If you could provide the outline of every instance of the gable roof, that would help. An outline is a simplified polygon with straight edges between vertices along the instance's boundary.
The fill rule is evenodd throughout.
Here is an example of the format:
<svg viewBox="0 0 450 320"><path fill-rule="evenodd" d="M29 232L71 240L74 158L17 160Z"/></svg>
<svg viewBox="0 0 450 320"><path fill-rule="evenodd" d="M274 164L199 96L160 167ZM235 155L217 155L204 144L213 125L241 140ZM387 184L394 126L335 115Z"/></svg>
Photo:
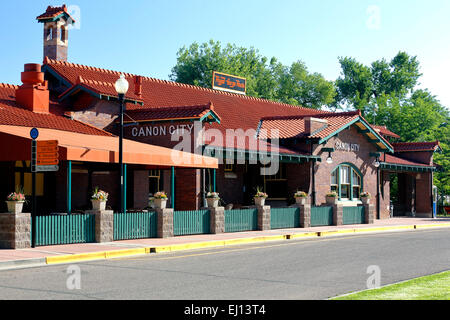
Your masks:
<svg viewBox="0 0 450 320"><path fill-rule="evenodd" d="M64 16L67 18L70 18L72 22L76 22L73 18L68 12L66 5L64 3L64 5L60 7L56 7L48 6L45 12L37 17L36 19L40 22L50 21L54 21L58 19L59 17Z"/></svg>
<svg viewBox="0 0 450 320"><path fill-rule="evenodd" d="M435 141L433 142L409 142L393 143L395 153L396 152L410 152L425 151L434 152L438 151L442 151L439 141Z"/></svg>
<svg viewBox="0 0 450 320"><path fill-rule="evenodd" d="M127 119L123 122L154 122L159 121L190 120L197 120L201 121L205 119L211 121L218 121L220 124L220 117L214 112L214 105L210 102L210 103L203 105L184 106L172 107L147 108L127 110L125 116Z"/></svg>
<svg viewBox="0 0 450 320"><path fill-rule="evenodd" d="M371 124L372 127L381 134L385 136L389 136L395 138L400 138L400 136L395 133L391 131L385 126L375 125Z"/></svg>
<svg viewBox="0 0 450 320"><path fill-rule="evenodd" d="M186 106L193 105L205 105L212 101L215 108L215 112L221 119L220 125L216 123L206 125L221 130L240 128L244 130L257 128L260 118L279 114L286 115L301 115L308 114L313 115L323 113L322 111L270 101L264 99L251 97L169 81L156 79L142 76L141 97L144 105L128 105L126 110L149 108ZM51 74L60 80L68 87L75 85L79 76L86 81L98 81L105 83L114 84L122 72L115 71L50 59L45 57L43 71ZM133 95L135 91L135 74L123 73L130 85L129 92L126 96ZM104 87L97 86L96 90L101 93L106 93Z"/></svg>
<svg viewBox="0 0 450 320"><path fill-rule="evenodd" d="M335 113L329 112L311 116L314 118L326 120L326 124L321 128L310 134L306 133L305 120L311 115L296 116L266 117L262 118L258 130L259 138L266 139L271 136L270 132L273 130L278 130L280 139L299 138L318 139L320 144L326 141L344 129L354 124L359 128L359 131L367 135L369 139L374 141L379 148L393 152L393 147L387 140L371 127L371 126L361 115L359 109L358 111Z"/></svg>
<svg viewBox="0 0 450 320"><path fill-rule="evenodd" d="M78 121L69 119L61 115L61 107L56 101L50 101L50 114L37 113L30 111L19 105L15 102L16 90L20 87L13 85L0 83L0 125L5 125L27 127L32 127L54 129L92 135L107 136L113 136L113 135L105 131Z"/></svg>

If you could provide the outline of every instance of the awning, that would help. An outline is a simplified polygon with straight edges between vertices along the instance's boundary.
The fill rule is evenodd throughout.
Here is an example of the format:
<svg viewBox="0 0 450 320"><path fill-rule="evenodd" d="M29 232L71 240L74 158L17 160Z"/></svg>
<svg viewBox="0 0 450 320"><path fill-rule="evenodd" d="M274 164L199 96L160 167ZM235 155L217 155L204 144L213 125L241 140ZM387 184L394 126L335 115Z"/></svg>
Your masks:
<svg viewBox="0 0 450 320"><path fill-rule="evenodd" d="M384 162L380 162L380 168L387 171L400 172L429 172L438 171L436 167L428 165L397 157L392 155L386 154Z"/></svg>
<svg viewBox="0 0 450 320"><path fill-rule="evenodd" d="M38 128L39 134L37 141L46 140L58 140L59 148L59 161L81 161L107 163L119 163L119 138L114 136L104 136L90 135L52 129ZM218 160L214 158L171 149L124 139L123 142L123 162L126 164L133 164L163 167L200 168L218 168ZM30 133L31 127L0 125L0 161L31 160L31 140Z"/></svg>

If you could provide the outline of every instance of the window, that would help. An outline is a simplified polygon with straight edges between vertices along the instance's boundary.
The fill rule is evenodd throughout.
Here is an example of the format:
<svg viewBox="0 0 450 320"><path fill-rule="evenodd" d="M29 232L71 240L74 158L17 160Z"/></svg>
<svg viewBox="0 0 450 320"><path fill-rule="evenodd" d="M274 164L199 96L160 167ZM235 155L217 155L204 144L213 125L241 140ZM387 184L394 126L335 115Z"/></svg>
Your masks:
<svg viewBox="0 0 450 320"><path fill-rule="evenodd" d="M32 196L32 175L30 165L30 161L16 161L15 166L15 188L19 188L24 190L24 194L27 196ZM44 196L44 173L36 173L35 178L36 176L36 196Z"/></svg>
<svg viewBox="0 0 450 320"><path fill-rule="evenodd" d="M159 191L161 191L161 185L162 181L161 176L161 171L159 170L150 170L149 173L149 193L153 194Z"/></svg>
<svg viewBox="0 0 450 320"><path fill-rule="evenodd" d="M330 185L331 191L335 191L339 196L339 200L353 200L358 199L362 189L362 181L361 176L357 170L353 165L347 164L340 164L331 174L331 178Z"/></svg>
<svg viewBox="0 0 450 320"><path fill-rule="evenodd" d="M225 163L224 166L224 171L227 172L234 172L234 164L229 164Z"/></svg>

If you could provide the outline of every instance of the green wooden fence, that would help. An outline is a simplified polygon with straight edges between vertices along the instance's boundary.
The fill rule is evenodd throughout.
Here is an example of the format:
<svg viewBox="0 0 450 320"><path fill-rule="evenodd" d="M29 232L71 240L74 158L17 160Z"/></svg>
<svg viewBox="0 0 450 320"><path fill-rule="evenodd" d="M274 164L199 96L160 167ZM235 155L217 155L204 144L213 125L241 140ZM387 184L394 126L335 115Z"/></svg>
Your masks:
<svg viewBox="0 0 450 320"><path fill-rule="evenodd" d="M258 213L258 209L243 209L229 210L225 210L225 232L235 232L250 231L257 230Z"/></svg>
<svg viewBox="0 0 450 320"><path fill-rule="evenodd" d="M149 212L118 213L114 213L114 240L140 239L147 238L153 238L157 237L157 214L154 210Z"/></svg>
<svg viewBox="0 0 450 320"><path fill-rule="evenodd" d="M343 223L344 225L351 224L361 224L365 223L365 213L364 206L359 206L355 207L344 207L343 210Z"/></svg>
<svg viewBox="0 0 450 320"><path fill-rule="evenodd" d="M210 214L209 210L198 210L196 211L174 211L173 217L174 223L173 227L175 236L187 235L202 234L210 234Z"/></svg>
<svg viewBox="0 0 450 320"><path fill-rule="evenodd" d="M294 228L300 227L300 208L271 208L271 229Z"/></svg>
<svg viewBox="0 0 450 320"><path fill-rule="evenodd" d="M95 216L84 214L82 215L63 215L41 216L36 216L36 246L83 243L95 242Z"/></svg>
<svg viewBox="0 0 450 320"><path fill-rule="evenodd" d="M312 227L317 226L328 226L333 225L333 207L317 207L313 206L312 208L311 206L311 225Z"/></svg>

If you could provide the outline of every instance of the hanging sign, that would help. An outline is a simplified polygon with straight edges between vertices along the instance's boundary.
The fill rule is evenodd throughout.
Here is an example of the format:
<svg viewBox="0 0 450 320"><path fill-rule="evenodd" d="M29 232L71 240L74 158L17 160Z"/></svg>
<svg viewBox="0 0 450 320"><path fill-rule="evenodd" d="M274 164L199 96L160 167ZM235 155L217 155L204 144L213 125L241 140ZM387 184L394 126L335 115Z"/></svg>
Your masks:
<svg viewBox="0 0 450 320"><path fill-rule="evenodd" d="M226 74L214 71L213 74L213 79L212 88L218 90L224 91L241 94L246 94L246 79L241 77Z"/></svg>
<svg viewBox="0 0 450 320"><path fill-rule="evenodd" d="M32 140L32 163L31 167L33 172L37 172L58 171L59 169L59 159L58 161L59 155L58 151L59 149L57 140L38 141Z"/></svg>

